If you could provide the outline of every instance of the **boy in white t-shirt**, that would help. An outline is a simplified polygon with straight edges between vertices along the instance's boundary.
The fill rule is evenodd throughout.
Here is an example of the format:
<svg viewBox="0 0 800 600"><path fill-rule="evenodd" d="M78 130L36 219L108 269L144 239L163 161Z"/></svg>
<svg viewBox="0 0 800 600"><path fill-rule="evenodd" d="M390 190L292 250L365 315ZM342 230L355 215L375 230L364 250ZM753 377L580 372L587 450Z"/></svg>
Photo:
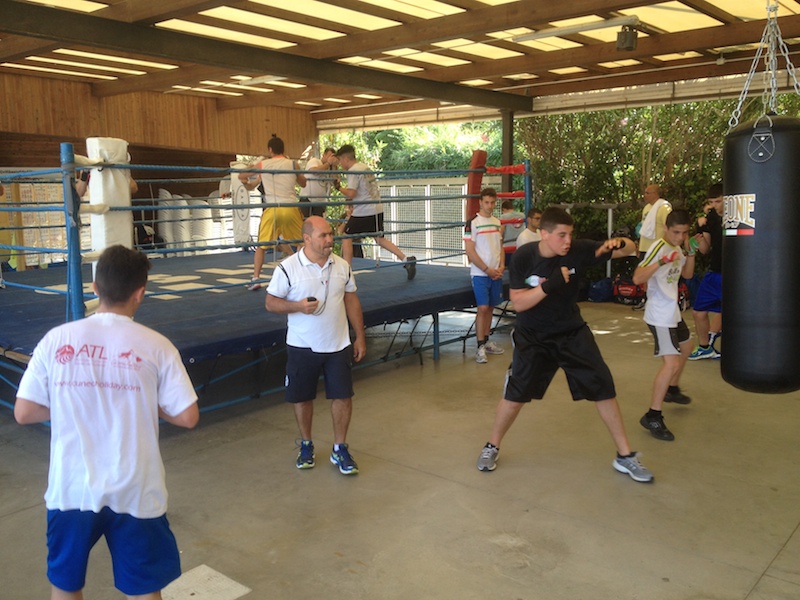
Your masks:
<svg viewBox="0 0 800 600"><path fill-rule="evenodd" d="M504 354L504 349L489 341L493 309L502 299L502 282L505 265L501 222L493 214L497 200L497 192L492 188L486 188L481 191L479 211L467 224L465 239L466 254L471 264L470 272L477 305L476 324L476 334L478 346L475 359L477 363L487 363L487 354Z"/></svg>
<svg viewBox="0 0 800 600"><path fill-rule="evenodd" d="M633 280L637 285L648 282L648 298L643 317L655 339L655 356L662 358L662 366L654 380L650 409L639 421L657 440L674 441L674 436L665 424L661 413L664 401L688 405L692 400L680 391L679 384L680 376L692 349L690 332L682 317L678 303L678 286L681 277L689 278L693 275L695 263L694 251L689 243L688 235L691 219L687 211L680 209L669 213L666 220L666 230L663 236L652 244L634 273ZM685 256L682 247L687 251Z"/></svg>
<svg viewBox="0 0 800 600"><path fill-rule="evenodd" d="M39 342L21 380L14 409L15 418L21 425L51 421L50 465L45 500L47 511L48 578L52 586L52 599L81 600L91 547L104 535L113 559L115 586L127 596L150 600L161 599L160 590L181 575L179 551L166 517L167 493L159 444L159 418L181 427L194 428L199 418L197 398L177 349L162 335L132 320L144 297L149 261L145 255L119 245L107 248L98 259L94 288L101 302L95 315L54 328Z"/></svg>

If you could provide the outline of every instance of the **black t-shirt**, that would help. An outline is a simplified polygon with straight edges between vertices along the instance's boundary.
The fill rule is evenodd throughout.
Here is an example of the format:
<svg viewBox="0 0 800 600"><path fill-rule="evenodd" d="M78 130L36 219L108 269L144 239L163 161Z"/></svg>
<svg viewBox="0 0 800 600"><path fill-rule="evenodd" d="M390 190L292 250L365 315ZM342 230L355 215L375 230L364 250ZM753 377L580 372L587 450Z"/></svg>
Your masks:
<svg viewBox="0 0 800 600"><path fill-rule="evenodd" d="M565 266L570 270L569 282L543 299L540 303L529 309L517 313L517 325L547 333L561 333L576 330L584 324L577 302L581 280L585 279L587 268L606 261L611 257L612 251L595 258L595 253L602 243L589 240L574 240L567 255L545 258L540 255L538 242L526 244L516 250L510 266L510 289L530 289L539 285L538 278L550 278L555 269Z"/></svg>
<svg viewBox="0 0 800 600"><path fill-rule="evenodd" d="M706 224L698 228L698 232L710 234L710 243L711 247L709 255L709 270L714 272L721 273L722 269L722 218L715 210L711 210L707 215Z"/></svg>

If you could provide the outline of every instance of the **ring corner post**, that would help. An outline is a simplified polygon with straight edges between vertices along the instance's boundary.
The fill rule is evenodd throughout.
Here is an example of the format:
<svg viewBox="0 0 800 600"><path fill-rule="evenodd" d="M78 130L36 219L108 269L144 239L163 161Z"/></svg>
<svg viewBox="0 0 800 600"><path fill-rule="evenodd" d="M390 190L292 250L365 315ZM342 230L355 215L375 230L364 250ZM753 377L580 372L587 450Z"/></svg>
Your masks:
<svg viewBox="0 0 800 600"><path fill-rule="evenodd" d="M60 148L61 166L66 229L67 235L67 321L82 319L85 315L85 308L83 298L83 289L81 268L80 227L79 207L80 200L74 190L72 182L75 166L74 149L72 143L61 143Z"/></svg>

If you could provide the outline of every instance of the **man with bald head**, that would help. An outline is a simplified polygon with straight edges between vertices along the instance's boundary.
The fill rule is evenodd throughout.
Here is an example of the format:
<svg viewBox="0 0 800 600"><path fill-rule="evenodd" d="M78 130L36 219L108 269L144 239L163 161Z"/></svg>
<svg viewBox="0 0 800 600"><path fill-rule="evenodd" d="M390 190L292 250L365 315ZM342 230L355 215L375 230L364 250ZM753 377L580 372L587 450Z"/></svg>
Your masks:
<svg viewBox="0 0 800 600"><path fill-rule="evenodd" d="M662 238L666 231L666 219L672 208L671 204L666 200L661 197L661 189L659 185L655 184L650 184L645 189L643 196L645 203L642 212L642 226L640 231L639 250L640 261L656 239Z"/></svg>
<svg viewBox="0 0 800 600"><path fill-rule="evenodd" d="M645 203L642 212L642 219L639 234L639 257L640 263L653 243L657 240L662 238L666 233L666 219L672 208L671 204L661 197L661 187L656 184L649 184L645 189L643 196ZM634 307L634 310L644 310L646 301L646 296L644 301Z"/></svg>
<svg viewBox="0 0 800 600"><path fill-rule="evenodd" d="M326 396L331 402L334 442L330 460L345 475L358 474L358 466L349 452L346 437L352 413L352 363L362 360L366 351L363 315L353 274L347 261L332 252L334 243L332 228L324 218L312 215L303 223L302 232L304 244L302 249L279 264L268 286L265 304L268 311L287 315L288 325L287 331L286 400L294 405L295 416L302 439L296 465L298 469L310 469L316 465L312 435L313 402L317 394L317 385L320 375L324 375ZM354 332L354 340L351 344L348 321Z"/></svg>

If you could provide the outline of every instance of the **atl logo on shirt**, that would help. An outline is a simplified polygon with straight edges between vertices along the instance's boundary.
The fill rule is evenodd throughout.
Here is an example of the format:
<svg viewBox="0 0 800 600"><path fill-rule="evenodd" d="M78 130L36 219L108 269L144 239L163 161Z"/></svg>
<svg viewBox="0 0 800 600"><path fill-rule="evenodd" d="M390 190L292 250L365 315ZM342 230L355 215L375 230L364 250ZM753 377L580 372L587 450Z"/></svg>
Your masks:
<svg viewBox="0 0 800 600"><path fill-rule="evenodd" d="M57 349L56 354L56 360L61 364L65 364L77 358L81 358L91 360L107 360L105 353L105 347L96 345L87 344L81 345L77 351L70 344L66 344Z"/></svg>

